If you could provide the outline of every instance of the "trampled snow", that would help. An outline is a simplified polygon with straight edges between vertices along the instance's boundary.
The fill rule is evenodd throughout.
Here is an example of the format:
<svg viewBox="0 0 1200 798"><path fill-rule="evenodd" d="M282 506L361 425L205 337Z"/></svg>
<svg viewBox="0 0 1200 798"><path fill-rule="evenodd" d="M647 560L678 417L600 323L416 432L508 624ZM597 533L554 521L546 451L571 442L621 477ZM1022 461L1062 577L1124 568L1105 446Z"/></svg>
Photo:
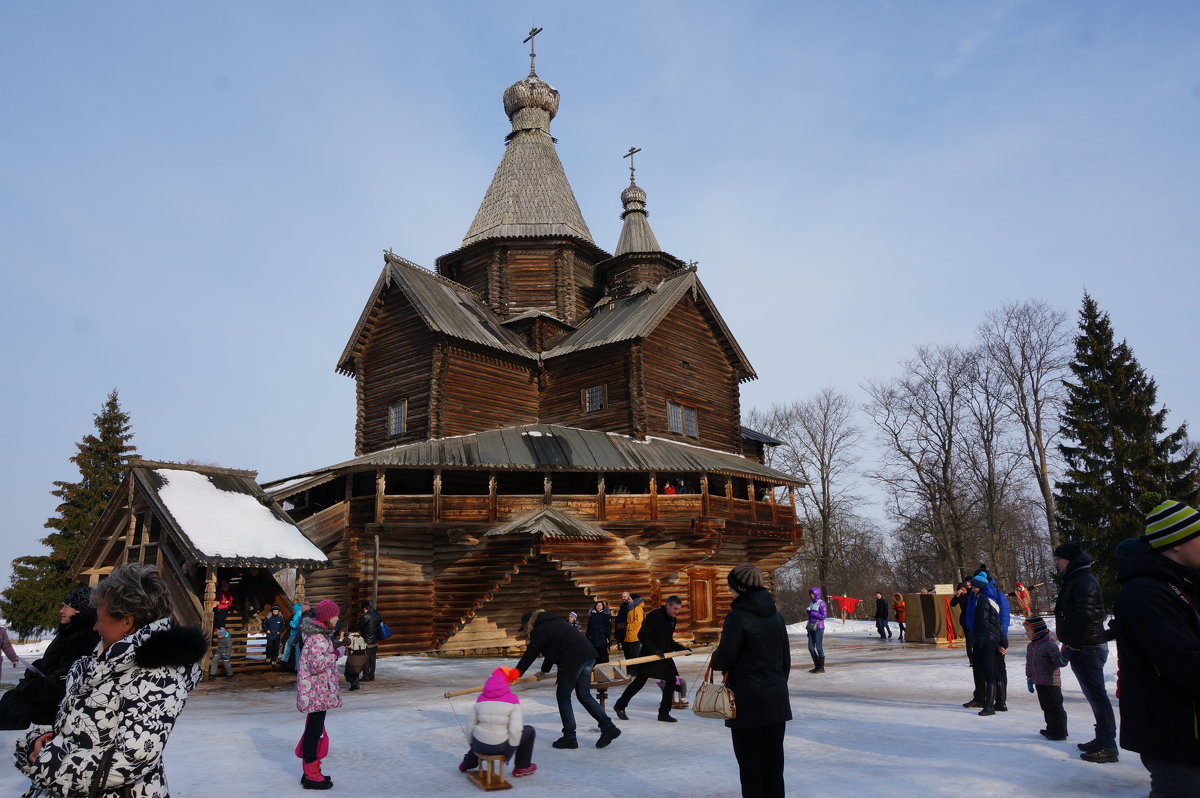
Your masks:
<svg viewBox="0 0 1200 798"><path fill-rule="evenodd" d="M1092 739L1092 716L1069 667L1062 671L1070 738L1051 743L1037 733L1045 725L1035 696L1026 691L1024 673L1025 638L1015 618L1007 661L1010 711L986 718L960 706L971 697L971 675L964 652L878 639L871 621L829 621L826 637L827 673L810 675L803 625L792 627L791 721L785 742L788 796L873 798L1146 796L1149 781L1136 755L1123 750L1118 764L1090 764L1079 759L1075 744ZM344 706L327 714L332 749L323 769L335 780L331 793L358 796L475 796L483 793L455 768L466 746L461 724L475 696L444 699L442 693L479 684L494 667L514 660L392 657L379 660L378 679L355 692L342 691ZM581 798L725 798L741 794L729 734L720 721L696 718L689 710L676 710L677 724L656 721L657 691L651 683L631 702L622 736L605 749L595 749L596 725L576 706L581 748L568 752L550 747L560 728L551 680L517 686L527 722L537 729L534 776L512 780L512 795ZM189 700L166 749L166 770L173 798L302 795L299 761L292 752L304 726L288 680L250 677L204 683ZM18 795L29 783L12 765L0 769L0 795ZM698 655L676 659L691 692L700 680L705 661ZM1106 667L1111 696L1115 671L1115 646ZM10 747L20 732L0 732L0 745ZM23 658L35 659L34 646L17 647ZM15 676L6 668L3 681L11 684Z"/></svg>
<svg viewBox="0 0 1200 798"><path fill-rule="evenodd" d="M212 557L305 560L326 561L326 556L293 525L277 517L255 497L248 494L221 490L204 474L180 469L160 469L155 472L164 482L157 492L190 541L204 554Z"/></svg>

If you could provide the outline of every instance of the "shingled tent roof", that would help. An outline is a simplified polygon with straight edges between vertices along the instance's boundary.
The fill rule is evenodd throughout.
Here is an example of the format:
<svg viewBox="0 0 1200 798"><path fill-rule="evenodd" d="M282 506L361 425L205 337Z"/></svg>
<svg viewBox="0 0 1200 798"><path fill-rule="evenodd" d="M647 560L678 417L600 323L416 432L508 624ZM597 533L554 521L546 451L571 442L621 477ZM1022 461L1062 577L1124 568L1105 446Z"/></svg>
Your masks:
<svg viewBox="0 0 1200 798"><path fill-rule="evenodd" d="M497 316L485 307L478 296L465 286L429 271L388 251L385 255L385 267L338 362L337 371L350 375L355 373L354 354L369 333L373 312L387 290L394 287L402 291L429 329L458 339L528 358L536 358L536 354L527 347L520 337L505 327Z"/></svg>
<svg viewBox="0 0 1200 798"><path fill-rule="evenodd" d="M550 134L550 121L557 112L560 94L531 71L530 75L508 88L504 95L505 110L512 124L505 151L474 219L462 242L463 248L484 239L503 237L567 236L594 244L555 148L555 141Z"/></svg>
<svg viewBox="0 0 1200 798"><path fill-rule="evenodd" d="M640 441L626 435L555 425L522 425L406 444L374 452L324 468L264 483L264 488L278 498L298 492L333 472L353 471L369 467L486 469L493 470L551 471L718 473L761 480L774 485L800 485L804 483L787 474L738 455L657 438Z"/></svg>

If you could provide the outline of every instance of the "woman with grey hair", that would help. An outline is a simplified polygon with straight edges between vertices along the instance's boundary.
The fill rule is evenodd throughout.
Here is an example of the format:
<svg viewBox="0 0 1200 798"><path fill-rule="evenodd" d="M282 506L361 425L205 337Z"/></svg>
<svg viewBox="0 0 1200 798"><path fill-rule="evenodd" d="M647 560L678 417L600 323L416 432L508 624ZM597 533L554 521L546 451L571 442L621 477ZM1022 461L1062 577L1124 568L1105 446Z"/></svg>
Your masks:
<svg viewBox="0 0 1200 798"><path fill-rule="evenodd" d="M161 758L168 737L189 693L202 677L198 663L207 649L205 638L198 629L173 625L167 585L153 566L130 563L115 568L93 591L91 602L97 613L96 630L101 637L95 653L74 663L67 678L67 690L51 732L32 731L16 744L16 766L33 781L24 798L63 798L76 795L131 796L138 798L162 798L169 795Z"/></svg>

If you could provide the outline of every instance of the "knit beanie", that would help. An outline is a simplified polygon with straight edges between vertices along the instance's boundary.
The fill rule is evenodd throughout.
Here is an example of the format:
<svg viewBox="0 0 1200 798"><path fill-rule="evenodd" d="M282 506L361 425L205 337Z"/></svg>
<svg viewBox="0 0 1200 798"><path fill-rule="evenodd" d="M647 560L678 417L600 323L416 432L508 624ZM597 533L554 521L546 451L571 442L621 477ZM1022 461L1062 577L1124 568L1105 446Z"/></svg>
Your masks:
<svg viewBox="0 0 1200 798"><path fill-rule="evenodd" d="M1084 552L1082 548L1078 543L1067 542L1060 545L1053 552L1054 557L1063 559L1071 562Z"/></svg>
<svg viewBox="0 0 1200 798"><path fill-rule="evenodd" d="M88 587L79 587L69 592L63 600L63 605L70 607L78 611L83 612L89 608L92 594L92 589Z"/></svg>
<svg viewBox="0 0 1200 798"><path fill-rule="evenodd" d="M1145 539L1152 549L1158 550L1180 545L1200 535L1200 512L1190 506L1174 500L1163 500L1158 494L1145 494L1138 502L1144 508L1155 499L1161 500L1146 512Z"/></svg>
<svg viewBox="0 0 1200 798"><path fill-rule="evenodd" d="M763 587L762 575L758 568L748 563L744 563L734 567L730 572L727 579L730 589L738 593L746 593Z"/></svg>
<svg viewBox="0 0 1200 798"><path fill-rule="evenodd" d="M972 587L978 587L982 589L987 587L989 583L987 573L981 571L971 579L971 583Z"/></svg>
<svg viewBox="0 0 1200 798"><path fill-rule="evenodd" d="M1045 620L1039 616L1031 616L1025 619L1025 623L1029 624L1033 632L1032 639L1039 639L1045 635L1048 631Z"/></svg>
<svg viewBox="0 0 1200 798"><path fill-rule="evenodd" d="M332 618L340 616L340 610L338 606L334 601L326 599L317 604L315 612L315 619L319 622L324 623Z"/></svg>

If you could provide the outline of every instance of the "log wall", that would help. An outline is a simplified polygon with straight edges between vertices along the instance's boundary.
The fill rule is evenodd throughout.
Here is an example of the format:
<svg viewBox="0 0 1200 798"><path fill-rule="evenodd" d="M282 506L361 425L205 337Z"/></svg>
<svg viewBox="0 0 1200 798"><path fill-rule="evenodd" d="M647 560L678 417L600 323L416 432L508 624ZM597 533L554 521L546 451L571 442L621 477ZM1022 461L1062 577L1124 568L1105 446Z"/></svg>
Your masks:
<svg viewBox="0 0 1200 798"><path fill-rule="evenodd" d="M628 348L621 346L610 346L554 358L547 362L541 401L541 423L565 425L588 429L630 434L633 427L633 410L628 379L629 371ZM584 412L583 391L595 385L605 385L608 405L600 411Z"/></svg>
<svg viewBox="0 0 1200 798"><path fill-rule="evenodd" d="M446 349L445 370L441 395L441 436L450 436L514 425L538 423L538 390L530 362L509 361L449 345Z"/></svg>
<svg viewBox="0 0 1200 798"><path fill-rule="evenodd" d="M647 428L649 434L737 453L741 448L739 385L726 352L719 343L709 322L690 296L680 301L643 343L642 359L644 372ZM699 438L669 432L667 401L697 408Z"/></svg>
<svg viewBox="0 0 1200 798"><path fill-rule="evenodd" d="M438 341L400 289L394 287L385 291L373 313L372 330L366 350L356 361L356 373L359 377L359 417L356 432L356 449L359 454L429 437L429 411L434 352ZM395 436L388 435L388 408L402 400L407 400L406 434Z"/></svg>

